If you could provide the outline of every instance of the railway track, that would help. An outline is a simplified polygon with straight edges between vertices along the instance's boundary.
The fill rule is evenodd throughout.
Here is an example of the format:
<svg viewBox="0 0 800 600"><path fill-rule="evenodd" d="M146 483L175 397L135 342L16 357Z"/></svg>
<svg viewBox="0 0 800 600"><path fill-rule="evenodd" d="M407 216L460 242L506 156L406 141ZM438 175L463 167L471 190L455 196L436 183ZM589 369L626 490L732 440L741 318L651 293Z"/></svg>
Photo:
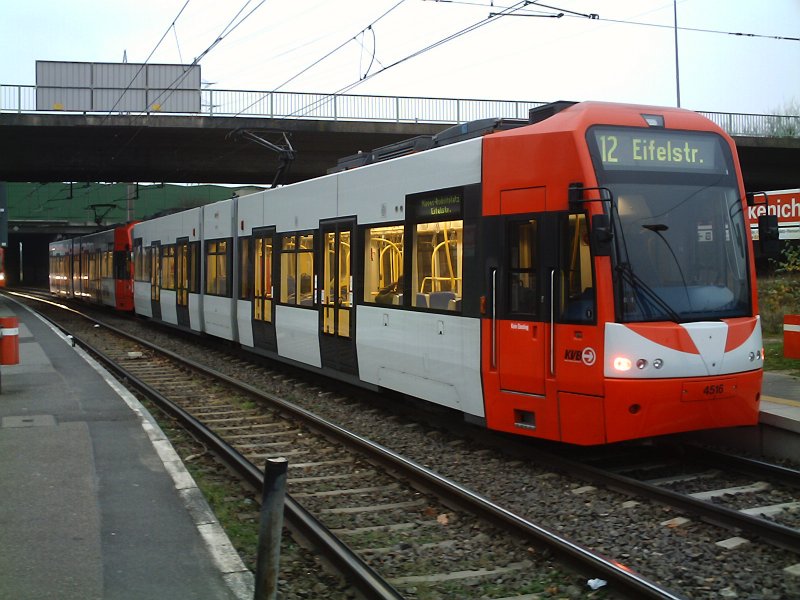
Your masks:
<svg viewBox="0 0 800 600"><path fill-rule="evenodd" d="M287 457L290 463L287 523L304 538L309 539L361 594L369 598L517 597L520 593L552 592L571 586L573 595L585 578L562 570L530 547L530 540L574 563L583 571L611 583L613 594L652 598L679 597L625 568L493 504L467 489L383 447L324 420L276 396L261 391L139 339L135 339L105 324L80 331L61 323L79 345L85 346L132 386L156 400L253 485L259 485L260 473L256 465L270 458Z"/></svg>
<svg viewBox="0 0 800 600"><path fill-rule="evenodd" d="M473 429L466 439L413 424L402 418L390 416L378 409L367 410L355 400L342 397L334 391L314 388L278 372L269 373L241 363L232 370L252 376L285 393L303 398L309 412L323 412L341 404L353 414L347 428L374 430L371 436L422 462L435 465L437 469L494 499L501 512L493 530L475 535L472 547L450 537L429 540L419 536L444 529L451 533L453 524L476 523L468 514L481 514L478 509L465 509L462 514L451 507L460 505L456 498L441 493L447 504L435 504L431 497L418 494L417 488L430 489L432 482L418 482L405 499L400 499L395 481L385 484L365 477L376 458L365 465L349 458L344 460L332 449L319 451L333 456L324 475L307 475L296 479L341 476L345 489L364 495L368 488L380 488L385 499L367 501L371 507L390 500L389 505L424 500L410 511L416 518L413 526L405 525L394 530L394 537L385 542L375 541L377 528L386 529L386 523L374 523L381 510L363 511L361 525L349 526L338 524L343 512L324 512L325 517L351 545L357 546L366 540L367 551L361 551L367 562L396 564L396 556L414 557L418 564L434 565L436 557L468 554L476 556L475 548L482 550L493 545L499 529L512 526L502 520L529 522L549 512L548 528L540 528L543 532L564 534L580 544L568 543L578 548L592 547L626 565L622 571L632 568L648 575L650 580L642 578L640 584L653 590L626 590L633 597L645 597L645 593L655 593L659 586L649 581L660 581L678 591L665 593L688 598L718 597L758 588L763 598L791 597L797 588L793 576L785 573L783 569L799 562L793 552L779 551L764 555L763 561L774 564L770 572L749 567L738 569L748 562L731 558L737 551L708 557L708 545L714 547L719 538L704 525L701 534L708 539L698 544L688 542L695 533L690 526L667 526L660 524L680 516L662 506L652 507L629 499L612 498L617 492L605 492L572 480L568 483L550 468L543 468L545 459L510 460L507 454L496 456L489 446L469 437L478 438ZM490 562L497 572L487 578L502 579L507 583L506 589L525 590L515 576L535 569L525 545L520 559L519 554ZM249 413L252 408L246 399L243 405L218 407L210 417L218 422L217 427L239 427L237 436L254 435L241 429L261 425L258 415ZM318 487L289 489L302 495L296 499L323 511L339 508L351 499L341 490L322 487L317 479ZM416 575L389 574L387 578L413 589L409 597L423 597L431 591L418 580L402 580ZM280 451L280 446L257 447L254 438L244 438L249 447L242 450L258 462L273 450ZM692 566L701 558L708 558L719 572L715 576L686 567L686 556L693 557ZM576 598L586 591L584 579L566 586ZM361 482L352 482L347 474L347 464L356 465L351 471L360 473ZM675 547L676 557L661 549L662 544L673 546L680 540L682 553ZM289 443L275 432L268 444ZM624 590L613 576L607 576L613 590ZM436 449L421 457L419 447L426 444ZM632 523L626 523L621 511L637 515ZM472 578L469 593L461 593L468 598L482 588L474 586ZM296 439L288 447L301 452L304 446ZM223 361L215 352L208 360L218 365ZM593 564L584 573L598 574L599 566ZM432 517L427 525L420 526L420 506L422 517ZM447 597L460 597L451 585ZM433 464L430 455L438 451L441 457ZM302 455L296 455L291 461L303 465ZM499 569L510 567L517 561L516 569L499 573ZM423 575L430 581L432 575L447 575L442 571ZM476 567L469 567L455 572L478 571ZM528 538L537 536L529 529L523 535ZM391 425L391 432L375 431ZM542 494L550 496L545 501L537 498ZM514 483L497 484L503 478ZM588 518L592 525L578 524ZM131 363L142 359L122 358ZM761 555L761 548L756 542L755 547ZM615 484L609 484L613 490L620 487ZM635 509L623 507L637 504Z"/></svg>
<svg viewBox="0 0 800 600"><path fill-rule="evenodd" d="M549 459L563 467L601 484L621 489L680 509L688 513L722 525L742 534L758 538L800 554L800 503L797 498L800 487L800 471L754 459L736 456L697 446L660 444L650 448L639 447L637 452L615 453L570 461L551 455ZM739 536L734 543L744 542Z"/></svg>

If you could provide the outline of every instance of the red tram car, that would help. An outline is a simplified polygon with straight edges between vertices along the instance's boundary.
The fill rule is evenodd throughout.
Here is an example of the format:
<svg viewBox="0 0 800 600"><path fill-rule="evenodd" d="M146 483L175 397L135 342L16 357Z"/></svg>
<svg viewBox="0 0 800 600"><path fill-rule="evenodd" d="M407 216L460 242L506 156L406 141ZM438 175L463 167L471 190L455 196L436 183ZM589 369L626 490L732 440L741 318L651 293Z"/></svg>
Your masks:
<svg viewBox="0 0 800 600"><path fill-rule="evenodd" d="M50 270L49 278L50 292L58 296L78 298L126 311L133 311L132 254L131 232L135 224L131 223L101 232L90 234L76 238L57 241L49 244Z"/></svg>
<svg viewBox="0 0 800 600"><path fill-rule="evenodd" d="M529 123L505 130L498 121L482 129L467 124L408 147L414 151L398 158L398 148L359 155L327 176L142 222L132 228L135 312L183 328L231 340L251 351L379 390L386 389L446 406L491 429L576 444L591 445L699 429L757 424L763 360L750 232L745 217L745 195L734 143L720 128L700 115L681 109L585 102L552 104L532 112ZM67 277L76 295L94 295L76 284L75 267Z"/></svg>

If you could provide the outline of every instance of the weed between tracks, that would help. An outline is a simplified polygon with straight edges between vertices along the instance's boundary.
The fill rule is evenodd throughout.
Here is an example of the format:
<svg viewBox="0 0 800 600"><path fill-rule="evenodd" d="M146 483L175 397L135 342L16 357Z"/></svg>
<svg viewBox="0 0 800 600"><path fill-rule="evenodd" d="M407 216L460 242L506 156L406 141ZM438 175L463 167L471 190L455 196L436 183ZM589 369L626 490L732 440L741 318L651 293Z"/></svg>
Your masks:
<svg viewBox="0 0 800 600"><path fill-rule="evenodd" d="M186 466L245 565L251 572L255 572L257 551L260 508L256 493L246 489L242 482L217 461L212 454L153 404L145 399L139 398L143 405L154 417ZM335 576L328 573L316 558L293 540L285 529L281 544L280 584L283 598L312 598L321 597L339 599L352 598L351 594L346 585ZM288 588L301 588L291 593Z"/></svg>

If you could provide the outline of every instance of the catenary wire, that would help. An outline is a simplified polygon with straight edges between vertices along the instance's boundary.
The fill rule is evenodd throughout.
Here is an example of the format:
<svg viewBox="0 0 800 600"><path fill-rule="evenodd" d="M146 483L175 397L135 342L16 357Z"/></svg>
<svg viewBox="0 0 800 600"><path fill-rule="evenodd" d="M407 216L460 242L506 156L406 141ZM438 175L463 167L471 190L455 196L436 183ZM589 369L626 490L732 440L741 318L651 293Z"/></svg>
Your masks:
<svg viewBox="0 0 800 600"><path fill-rule="evenodd" d="M400 0L377 18L371 22L368 26L361 29L356 35L349 38L305 68L300 71L271 90L261 95L257 99L234 115L234 117L238 117L270 95L278 91L316 66L349 44L368 29L372 27L400 6L407 0Z"/></svg>

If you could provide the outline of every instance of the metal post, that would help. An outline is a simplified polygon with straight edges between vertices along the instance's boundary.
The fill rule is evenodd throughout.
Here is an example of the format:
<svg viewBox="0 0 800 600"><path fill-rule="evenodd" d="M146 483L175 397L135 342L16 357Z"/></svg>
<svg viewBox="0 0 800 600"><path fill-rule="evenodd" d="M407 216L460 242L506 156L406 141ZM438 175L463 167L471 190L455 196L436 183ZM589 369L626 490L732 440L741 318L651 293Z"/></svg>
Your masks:
<svg viewBox="0 0 800 600"><path fill-rule="evenodd" d="M674 35L675 57L676 88L677 102L677 108L681 107L680 85L679 62L678 37L677 10L677 0L673 0L674 24Z"/></svg>
<svg viewBox="0 0 800 600"><path fill-rule="evenodd" d="M279 571L280 547L282 530L287 468L289 463L285 457L266 460L264 475L257 556L254 600L275 600L277 596L277 590Z"/></svg>
<svg viewBox="0 0 800 600"><path fill-rule="evenodd" d="M137 184L132 183L128 183L126 197L127 201L126 214L127 223L132 223L134 219L135 212L134 208L135 200L138 196Z"/></svg>

